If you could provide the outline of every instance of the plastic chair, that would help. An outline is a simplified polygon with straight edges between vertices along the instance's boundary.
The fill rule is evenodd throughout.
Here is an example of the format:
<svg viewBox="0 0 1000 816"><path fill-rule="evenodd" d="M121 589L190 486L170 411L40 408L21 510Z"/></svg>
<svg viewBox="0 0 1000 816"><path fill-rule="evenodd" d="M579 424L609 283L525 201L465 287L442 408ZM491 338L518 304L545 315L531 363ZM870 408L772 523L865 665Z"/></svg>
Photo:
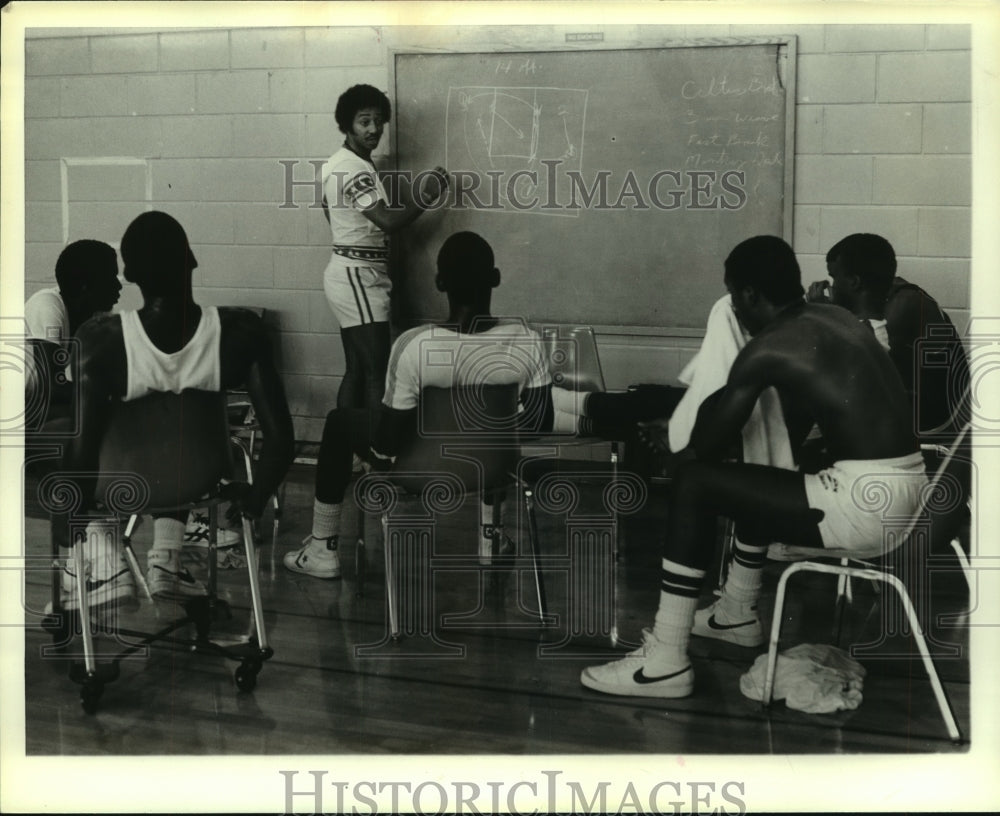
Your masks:
<svg viewBox="0 0 1000 816"><path fill-rule="evenodd" d="M242 662L234 674L237 687L245 692L254 688L262 663L273 655L266 636L258 573L256 542L248 519L243 520L249 584L256 637L248 636L245 643L226 647L209 641L209 628L216 614L228 612L228 605L216 598L216 528L218 504L231 498L232 452L224 393L188 390L178 394L157 392L135 401L115 403L101 447L95 497L104 517L129 518L122 540L125 557L134 578L147 598L152 598L130 542L140 514L158 515L207 507L210 518L208 596L186 601L185 616L160 632L150 634L117 629L118 634L141 637L141 646L160 640L184 643L199 651L217 654ZM95 656L82 543L78 541L73 547L79 604L78 613L83 641L84 672L73 677L82 685L81 701L86 712L93 714L105 683L118 678L118 660L140 648L134 644L108 666L98 667ZM54 581L53 613L44 626L65 643L71 615L61 608L58 582ZM168 635L188 623L195 624L197 635L193 641L172 639ZM55 474L49 490L57 491L59 474ZM85 525L89 518L75 519L76 526Z"/></svg>
<svg viewBox="0 0 1000 816"><path fill-rule="evenodd" d="M414 551L414 545L426 546L428 528L423 516L403 513L400 534L390 534L390 522L399 499L420 498L431 515L456 511L468 495L493 495L494 509L509 488L516 487L516 470L520 457L520 438L517 425L519 388L516 384L443 388L429 387L422 389L418 409L418 433L401 453L391 471L366 475L359 483L358 494L364 509L382 514L385 561L385 575L390 635L395 641L401 637L400 588L394 546ZM550 624L533 526L529 524L529 549L532 562L537 609L531 612L542 626ZM430 621L423 620L417 633L435 639ZM429 569L428 563L415 563L412 556L405 556L414 569ZM497 534L492 545L494 559L501 553ZM427 562L430 551L419 554L419 561ZM359 542L359 557L363 559L363 543ZM495 531L499 520L493 517Z"/></svg>
<svg viewBox="0 0 1000 816"><path fill-rule="evenodd" d="M968 486L957 472L966 461L960 452L967 443L971 426L967 422L958 433L923 493L917 509L899 535L892 536L885 542L872 542L872 548L867 552L828 549L823 551L823 557L841 559L839 565L812 560L797 561L786 568L779 579L772 621L763 696L765 707L771 702L787 585L792 576L801 572L815 572L836 575L842 581L854 577L885 584L898 595L911 628L949 736L954 741L961 741L961 734L929 650L925 633L906 587L899 577L890 573L885 563L865 560L881 558L891 552L912 555L920 535L926 535L931 541L935 538L936 504L949 506L968 499ZM790 554L808 551L803 548L787 548Z"/></svg>
<svg viewBox="0 0 1000 816"><path fill-rule="evenodd" d="M583 582L577 591L604 599L603 608L594 610L571 608L568 629L570 641L575 635L597 635L608 638L612 644L618 644L616 567L620 550L619 502L607 501L609 545L605 553L602 543L604 535L585 536L588 546L578 541L577 554L590 566L582 565L578 575L571 570L571 579ZM587 325L560 325L542 327L542 339L553 387L581 393L605 392L606 386L594 329ZM566 470L564 484L599 484L607 488L624 484L619 469L623 439L581 436L573 432L544 435L532 440L533 443L556 446L610 444L610 454L607 460L574 460ZM535 485L555 487L565 461L556 456L525 461L519 476L527 487L525 500L528 523L534 525L535 499L542 495L532 489ZM559 651L570 646L566 643L551 647L548 651ZM625 492L633 492L637 487L629 484Z"/></svg>

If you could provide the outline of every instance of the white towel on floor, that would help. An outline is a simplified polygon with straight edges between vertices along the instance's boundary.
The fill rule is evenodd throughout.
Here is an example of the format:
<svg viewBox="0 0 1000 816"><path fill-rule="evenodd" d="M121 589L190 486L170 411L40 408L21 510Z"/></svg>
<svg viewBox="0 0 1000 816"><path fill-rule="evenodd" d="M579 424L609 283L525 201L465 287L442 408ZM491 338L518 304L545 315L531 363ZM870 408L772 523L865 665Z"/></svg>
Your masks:
<svg viewBox="0 0 1000 816"><path fill-rule="evenodd" d="M689 387L669 420L669 438L671 451L679 451L688 445L700 405L709 396L726 384L730 369L738 354L748 341L732 310L730 295L725 295L712 306L706 325L706 333L699 350L677 378ZM743 454L744 462L796 469L777 392L771 387L761 394L755 407L743 430Z"/></svg>
<svg viewBox="0 0 1000 816"><path fill-rule="evenodd" d="M780 653L777 657L772 696L774 700L784 700L789 708L811 713L830 713L844 709L855 709L862 703L862 692L865 669L844 651L830 645L801 644ZM759 701L763 699L766 672L767 654L759 655L750 670L740 677L740 691L748 698Z"/></svg>

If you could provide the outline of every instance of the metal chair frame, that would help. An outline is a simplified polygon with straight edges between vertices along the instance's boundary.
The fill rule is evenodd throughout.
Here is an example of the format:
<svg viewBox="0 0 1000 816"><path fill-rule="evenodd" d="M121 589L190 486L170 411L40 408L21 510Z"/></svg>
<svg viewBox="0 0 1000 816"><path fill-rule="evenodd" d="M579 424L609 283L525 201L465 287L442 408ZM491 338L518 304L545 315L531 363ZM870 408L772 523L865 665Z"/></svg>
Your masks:
<svg viewBox="0 0 1000 816"><path fill-rule="evenodd" d="M383 535L389 638L398 641L402 635L397 577L398 571L389 530L392 506L384 510L387 496L378 492L388 484L393 490L390 506L400 499L412 499L425 495L423 491L445 488L453 501L492 492L496 497L510 488L517 488L527 504L531 504L531 489L517 480L516 467L520 454L520 438L516 429L474 428L468 437L463 434L463 420L475 423L476 417L444 417L440 406L445 405L454 408L480 400L480 405L491 402L490 392L502 403L498 418L509 420L516 415L517 385L505 386L459 387L448 389L425 388L421 396L422 409L436 415L433 420L439 424L437 432L419 434L412 450L400 456L395 468L385 473L372 473L362 479L362 510L380 511ZM537 619L537 625L545 627L554 624L554 618L548 613L537 543L537 531L532 508L529 513L528 538L537 610L524 609ZM465 483L451 473L460 462L479 473L477 483ZM454 569L492 569L464 559L455 559ZM363 537L357 545L357 563L362 566L366 560ZM502 544L495 532L493 548L494 565ZM493 515L493 529L497 529L499 520ZM458 392L465 392L467 397L454 398ZM413 521L415 517L403 515L404 521ZM363 567L359 568L359 577L363 577ZM493 504L495 514L498 503Z"/></svg>
<svg viewBox="0 0 1000 816"><path fill-rule="evenodd" d="M76 620L83 643L83 665L71 667L70 678L81 685L81 703L86 713L95 713L105 684L118 678L120 660L157 641L186 645L201 653L210 653L241 661L233 676L239 691L252 691L263 663L273 655L266 633L258 570L257 542L249 519L242 519L252 611L252 629L243 642L231 646L212 642L209 637L210 624L217 615L227 613L229 605L217 598L217 507L229 496L228 472L213 475L214 485L207 493L197 496L185 495L162 506L155 500L180 493L178 486L160 488L158 478L149 474L165 464L152 460L147 471L114 466L116 442L106 439L102 449L102 479L110 481L105 494L99 484L97 496L103 496L104 518L128 519L122 538L123 553L133 577L147 599L153 600L131 544L132 535L141 515L156 515L203 508L209 509L209 572L208 595L184 602L185 614L156 633L140 632L116 626L112 627L115 634L139 639L117 654L109 664L100 665L95 654L93 621L98 615L89 607L85 558L82 541L74 541L71 554L75 567L79 607L76 611L62 608L58 569L60 552L57 538L53 536L53 587L52 612L42 621L42 627L51 633L57 646L68 644ZM181 394L157 393L127 404L133 424L147 409L159 416L198 418L199 399L203 405L218 397L217 450L215 456L231 465L231 439L226 431L224 395L189 391ZM194 640L170 637L173 632L188 624L194 624L197 634ZM132 462L142 461L142 438L133 441ZM57 472L48 477L51 488L55 491L66 475ZM70 519L80 526L95 517ZM115 489L126 495L115 497ZM147 487L151 495L142 496Z"/></svg>
<svg viewBox="0 0 1000 816"><path fill-rule="evenodd" d="M859 578L886 585L898 594L913 633L922 661L931 683L938 706L949 736L954 741L961 741L961 733L927 645L927 639L907 589L901 580L877 565L863 561L864 557L877 557L885 554L880 547L867 553L854 553L850 551L825 551L826 556L841 559L839 564L830 564L810 559L796 562L786 568L779 579L770 633L763 697L763 706L768 707L772 701L774 681L787 587L790 578L801 571L838 575L838 603L846 592L849 598L849 584L844 583L852 578ZM914 530L927 511L930 498L970 432L970 424L966 422L948 448L947 453L935 472L919 504L893 550L898 550L910 543ZM859 566L852 566L850 562L857 562Z"/></svg>

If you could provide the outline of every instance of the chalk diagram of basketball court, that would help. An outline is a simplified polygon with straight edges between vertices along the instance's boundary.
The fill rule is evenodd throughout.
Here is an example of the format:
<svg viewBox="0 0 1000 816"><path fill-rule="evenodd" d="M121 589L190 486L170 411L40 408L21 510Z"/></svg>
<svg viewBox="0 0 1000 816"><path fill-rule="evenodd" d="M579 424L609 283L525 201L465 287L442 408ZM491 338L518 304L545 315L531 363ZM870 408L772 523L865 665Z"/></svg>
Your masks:
<svg viewBox="0 0 1000 816"><path fill-rule="evenodd" d="M446 165L449 169L475 172L481 180L476 196L483 202L500 202L502 212L531 212L575 216L579 212L563 207L547 209L545 203L555 201L565 204L570 195L570 182L565 173L581 169L588 90L541 87L503 87L471 86L449 88L446 113ZM554 179L556 191L548 189Z"/></svg>

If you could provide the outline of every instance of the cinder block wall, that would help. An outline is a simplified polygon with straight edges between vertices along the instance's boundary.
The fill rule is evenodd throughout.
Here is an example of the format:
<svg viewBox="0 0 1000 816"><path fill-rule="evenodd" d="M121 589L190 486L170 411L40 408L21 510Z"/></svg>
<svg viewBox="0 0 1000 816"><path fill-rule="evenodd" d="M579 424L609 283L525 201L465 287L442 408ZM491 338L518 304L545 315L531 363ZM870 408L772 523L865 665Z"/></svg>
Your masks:
<svg viewBox="0 0 1000 816"><path fill-rule="evenodd" d="M341 141L332 112L340 91L360 81L388 89L392 48L471 49L560 47L569 26L459 28L292 28L167 31L91 29L79 35L30 31L26 44L25 130L26 170L26 295L52 283L54 264L64 241L91 236L116 244L130 219L150 205L171 213L186 227L199 261L195 294L202 303L265 307L279 344L282 369L300 441L318 440L326 410L333 405L343 366L338 330L323 297L321 275L328 256L329 230L308 185L295 185L288 207L283 161L295 161L294 180L312 179L311 160L324 160ZM636 46L670 38L795 34L798 38L795 165L794 242L807 281L825 277L824 252L851 231L879 231L896 246L901 274L933 292L963 329L968 319L971 228L970 105L970 32L968 26L732 26L609 27L605 42ZM598 338L610 388L640 381L670 382L691 355L698 342L676 337L634 337L625 330ZM136 287L126 286L121 305L132 308L140 303ZM386 138L376 158L391 163L393 147Z"/></svg>

